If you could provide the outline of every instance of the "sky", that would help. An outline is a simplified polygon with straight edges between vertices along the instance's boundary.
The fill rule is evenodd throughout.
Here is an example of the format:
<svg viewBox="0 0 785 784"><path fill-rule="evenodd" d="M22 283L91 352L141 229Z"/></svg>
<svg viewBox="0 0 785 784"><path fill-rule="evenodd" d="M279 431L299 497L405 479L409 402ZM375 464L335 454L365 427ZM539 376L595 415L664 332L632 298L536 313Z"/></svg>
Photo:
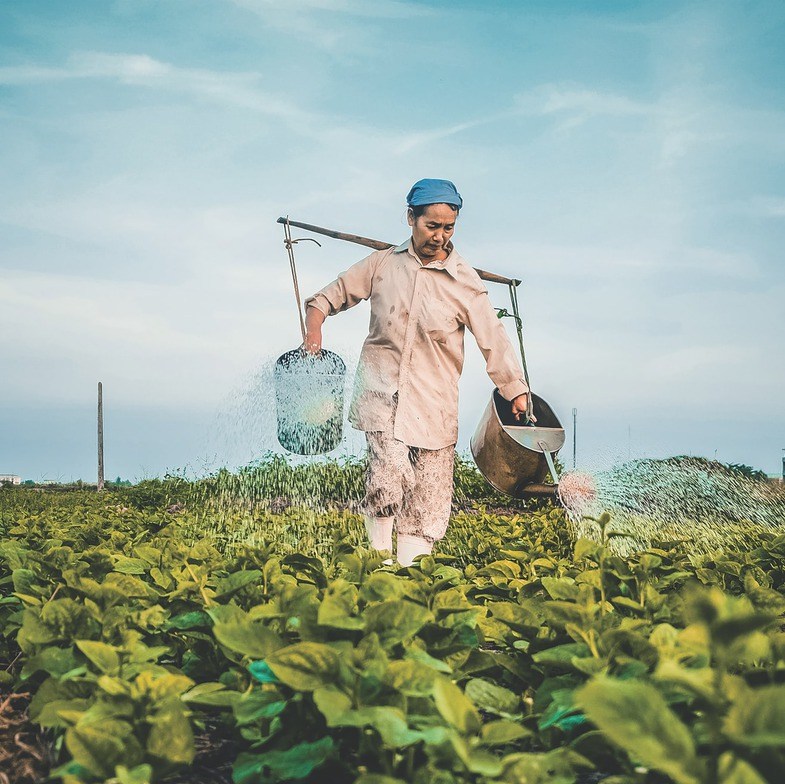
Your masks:
<svg viewBox="0 0 785 784"><path fill-rule="evenodd" d="M104 386L107 476L134 479L243 464L278 448L270 368L276 357L301 341L279 216L398 243L406 239L405 194L420 177L451 178L465 197L454 244L473 265L523 280L519 293L532 388L552 405L568 432L561 460L573 465L573 409L577 410L577 465L599 468L627 458L693 454L779 473L785 444L785 46L785 5L779 0L451 2L417 0L2 0L0 18L0 471L34 479L94 478L96 382ZM366 253L358 246L322 238L322 247L303 242L296 249L301 289L310 294ZM470 334L461 389L459 448L464 450L493 389ZM325 344L355 364L369 318L365 303L325 324ZM337 455L362 450L362 435L350 432ZM490 285L494 305L508 306L506 289Z"/></svg>

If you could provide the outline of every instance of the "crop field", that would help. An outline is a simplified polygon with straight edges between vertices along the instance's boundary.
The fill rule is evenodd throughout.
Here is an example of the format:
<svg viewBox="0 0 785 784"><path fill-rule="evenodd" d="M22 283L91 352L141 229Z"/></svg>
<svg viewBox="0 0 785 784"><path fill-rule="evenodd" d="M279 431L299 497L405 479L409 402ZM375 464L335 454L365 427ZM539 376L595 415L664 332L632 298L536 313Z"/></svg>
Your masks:
<svg viewBox="0 0 785 784"><path fill-rule="evenodd" d="M334 784L755 784L781 782L785 768L785 535L762 530L744 543L698 554L682 540L659 541L622 558L614 547L613 519L601 515L594 523L600 541L576 540L562 509L546 504L510 506L487 491L471 465L457 463L455 512L446 539L411 569L384 564L385 555L366 548L361 519L352 509L362 483L362 465L330 463L298 469L273 458L255 469L196 482L173 478L122 488L55 492L34 488L0 488L0 782L90 784L327 782Z"/></svg>

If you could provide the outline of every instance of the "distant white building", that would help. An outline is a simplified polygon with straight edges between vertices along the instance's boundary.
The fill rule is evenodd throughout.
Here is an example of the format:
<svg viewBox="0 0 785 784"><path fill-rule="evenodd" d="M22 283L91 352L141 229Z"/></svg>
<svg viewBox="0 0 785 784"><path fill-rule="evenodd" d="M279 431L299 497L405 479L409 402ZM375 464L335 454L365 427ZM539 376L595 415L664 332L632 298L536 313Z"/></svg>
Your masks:
<svg viewBox="0 0 785 784"><path fill-rule="evenodd" d="M17 475L5 474L0 474L0 484L7 483L15 485L21 485L22 481L21 477Z"/></svg>

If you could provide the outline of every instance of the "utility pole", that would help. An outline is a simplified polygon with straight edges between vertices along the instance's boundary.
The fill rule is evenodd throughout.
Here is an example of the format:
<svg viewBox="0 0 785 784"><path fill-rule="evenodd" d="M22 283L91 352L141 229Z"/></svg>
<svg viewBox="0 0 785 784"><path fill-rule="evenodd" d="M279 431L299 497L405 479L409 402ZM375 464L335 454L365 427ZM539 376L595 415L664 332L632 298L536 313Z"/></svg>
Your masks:
<svg viewBox="0 0 785 784"><path fill-rule="evenodd" d="M780 478L781 483L785 483L785 448L783 448L782 453L783 451L782 458L782 463L781 480Z"/></svg>
<svg viewBox="0 0 785 784"><path fill-rule="evenodd" d="M104 453L103 430L103 410L102 387L102 383L98 381L98 421L97 425L98 447L98 474L97 489L100 493L104 488Z"/></svg>
<svg viewBox="0 0 785 784"><path fill-rule="evenodd" d="M576 468L577 456L577 408L574 407L572 410L573 422L573 470L577 469Z"/></svg>

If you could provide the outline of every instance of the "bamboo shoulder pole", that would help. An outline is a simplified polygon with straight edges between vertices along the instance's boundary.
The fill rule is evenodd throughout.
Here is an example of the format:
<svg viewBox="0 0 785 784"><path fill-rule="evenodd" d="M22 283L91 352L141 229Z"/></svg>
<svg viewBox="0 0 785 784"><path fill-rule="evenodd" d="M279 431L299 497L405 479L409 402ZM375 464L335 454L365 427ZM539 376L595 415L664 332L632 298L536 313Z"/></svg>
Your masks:
<svg viewBox="0 0 785 784"><path fill-rule="evenodd" d="M393 244L353 234L338 231L310 224L279 217L277 223L286 224L308 231L341 240L350 242L372 248L376 250L385 250L394 246ZM519 287L521 280L513 279L474 267L480 278L486 281Z"/></svg>

